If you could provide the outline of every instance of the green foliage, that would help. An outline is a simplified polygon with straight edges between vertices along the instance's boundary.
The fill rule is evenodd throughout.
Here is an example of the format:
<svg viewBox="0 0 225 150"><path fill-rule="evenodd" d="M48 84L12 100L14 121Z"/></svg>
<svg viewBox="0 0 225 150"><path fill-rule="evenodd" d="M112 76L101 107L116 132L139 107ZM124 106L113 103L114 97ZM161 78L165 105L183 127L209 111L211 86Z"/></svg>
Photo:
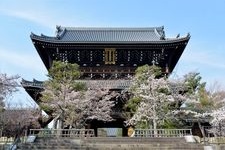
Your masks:
<svg viewBox="0 0 225 150"><path fill-rule="evenodd" d="M153 65L154 66L145 65L143 66L138 67L135 71L135 75L134 80L135 80L135 84L133 84L130 88L130 92L134 92L138 87L139 89L140 84L141 84L147 81L150 75L154 75L154 78L157 78L161 76L162 75L161 68Z"/></svg>
<svg viewBox="0 0 225 150"><path fill-rule="evenodd" d="M74 84L74 88L73 86L74 90L79 91L86 91L87 89L86 84L85 83L77 82L78 83Z"/></svg>
<svg viewBox="0 0 225 150"><path fill-rule="evenodd" d="M176 119L177 120L173 119L167 119L165 120L164 120L161 126L160 127L160 128L165 129L176 129L183 128L181 129L185 128L186 125L184 124L185 123L180 120Z"/></svg>
<svg viewBox="0 0 225 150"><path fill-rule="evenodd" d="M129 117L130 117L136 112L138 105L141 101L141 98L137 97L132 97L132 98L128 100L127 104L125 106L126 111Z"/></svg>
<svg viewBox="0 0 225 150"><path fill-rule="evenodd" d="M206 84L206 82L201 82L202 76L201 78L200 73L192 72L184 76L184 80L187 92L190 94L192 94L199 90L199 89L204 88L205 88Z"/></svg>
<svg viewBox="0 0 225 150"><path fill-rule="evenodd" d="M152 74L156 77L158 77L162 75L161 68L153 65L154 66L145 65L143 66L138 67L135 71L135 77L136 77L140 78L138 79L143 81L147 79L147 76L143 76L143 74Z"/></svg>
<svg viewBox="0 0 225 150"><path fill-rule="evenodd" d="M42 110L48 114L50 114L54 111L53 110L50 106L46 105L39 104L41 105L39 105L41 109Z"/></svg>
<svg viewBox="0 0 225 150"><path fill-rule="evenodd" d="M202 78L199 73L192 72L184 76L185 80L185 85L187 90L187 94L191 95L195 95L196 101L198 103L187 104L187 108L186 109L195 111L199 113L203 113L209 111L214 107L214 103L213 102L211 98L210 100L210 94L206 89L206 82L202 82L201 80Z"/></svg>
<svg viewBox="0 0 225 150"><path fill-rule="evenodd" d="M49 70L48 76L51 80L53 79L60 82L64 82L69 80L71 81L75 81L77 78L78 80L81 75L81 74L79 70L79 65L75 64L68 63L59 61L53 61L52 67Z"/></svg>
<svg viewBox="0 0 225 150"><path fill-rule="evenodd" d="M52 88L52 90L56 91L60 91L62 87L60 86L64 85L68 85L71 88L76 91L81 91L86 89L86 85L83 83L76 82L76 81L81 75L80 71L79 70L79 65L75 64L68 63L64 62L57 61L53 61L52 67L49 69L49 73L48 74L49 80L44 83L45 87L48 86Z"/></svg>
<svg viewBox="0 0 225 150"><path fill-rule="evenodd" d="M140 129L149 129L152 123L146 120L147 119L142 119L141 121L137 122L136 126L135 127L135 128Z"/></svg>
<svg viewBox="0 0 225 150"><path fill-rule="evenodd" d="M198 92L199 96L199 100L202 107L205 108L209 108L214 106L214 104L212 100L211 98L210 100L209 94L204 87L201 87Z"/></svg>

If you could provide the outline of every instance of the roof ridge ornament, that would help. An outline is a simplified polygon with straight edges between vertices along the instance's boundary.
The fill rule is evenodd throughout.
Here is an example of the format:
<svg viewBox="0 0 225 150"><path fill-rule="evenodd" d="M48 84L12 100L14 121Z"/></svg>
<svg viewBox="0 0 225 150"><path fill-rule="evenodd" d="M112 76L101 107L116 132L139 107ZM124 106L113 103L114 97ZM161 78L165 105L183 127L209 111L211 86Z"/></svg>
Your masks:
<svg viewBox="0 0 225 150"><path fill-rule="evenodd" d="M56 25L56 32L61 32L62 31L62 27L60 25Z"/></svg>
<svg viewBox="0 0 225 150"><path fill-rule="evenodd" d="M166 31L162 30L162 33L160 38L161 40L165 40L165 32Z"/></svg>
<svg viewBox="0 0 225 150"><path fill-rule="evenodd" d="M57 25L56 28L56 37L59 41L61 37L65 34L66 28L64 28L60 26Z"/></svg>
<svg viewBox="0 0 225 150"><path fill-rule="evenodd" d="M155 27L154 32L159 38L161 38L161 34L158 32L156 28Z"/></svg>
<svg viewBox="0 0 225 150"><path fill-rule="evenodd" d="M62 32L62 29L60 25L56 25L56 36L59 40L60 37L60 33Z"/></svg>
<svg viewBox="0 0 225 150"><path fill-rule="evenodd" d="M186 37L190 37L190 32L188 32Z"/></svg>

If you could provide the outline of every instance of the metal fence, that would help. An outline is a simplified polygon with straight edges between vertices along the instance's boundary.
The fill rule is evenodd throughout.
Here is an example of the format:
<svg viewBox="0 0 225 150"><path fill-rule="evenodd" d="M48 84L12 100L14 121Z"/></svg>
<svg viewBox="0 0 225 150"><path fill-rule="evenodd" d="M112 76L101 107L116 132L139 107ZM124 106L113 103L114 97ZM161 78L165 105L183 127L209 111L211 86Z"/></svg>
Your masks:
<svg viewBox="0 0 225 150"><path fill-rule="evenodd" d="M30 129L30 131L29 135L34 135L40 137L94 137L94 130L92 129Z"/></svg>
<svg viewBox="0 0 225 150"><path fill-rule="evenodd" d="M192 133L191 129L135 129L135 131L134 136L137 137L183 137L187 135L192 135Z"/></svg>

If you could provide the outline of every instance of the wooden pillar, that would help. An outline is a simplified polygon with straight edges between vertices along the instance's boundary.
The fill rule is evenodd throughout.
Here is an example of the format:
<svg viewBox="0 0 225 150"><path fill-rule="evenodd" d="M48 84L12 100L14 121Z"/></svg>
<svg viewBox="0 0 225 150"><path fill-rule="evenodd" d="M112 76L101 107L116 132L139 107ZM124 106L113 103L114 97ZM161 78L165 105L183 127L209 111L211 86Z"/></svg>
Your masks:
<svg viewBox="0 0 225 150"><path fill-rule="evenodd" d="M127 137L128 135L128 129L125 127L123 127L122 130L122 135L123 137Z"/></svg>
<svg viewBox="0 0 225 150"><path fill-rule="evenodd" d="M98 128L97 121L93 120L94 121L91 121L89 125L88 124L89 129L93 129L94 131L94 136L97 137L98 135L97 130L98 132Z"/></svg>
<svg viewBox="0 0 225 150"><path fill-rule="evenodd" d="M98 135L98 131L97 133L98 129L97 127L94 127L94 134L96 138Z"/></svg>

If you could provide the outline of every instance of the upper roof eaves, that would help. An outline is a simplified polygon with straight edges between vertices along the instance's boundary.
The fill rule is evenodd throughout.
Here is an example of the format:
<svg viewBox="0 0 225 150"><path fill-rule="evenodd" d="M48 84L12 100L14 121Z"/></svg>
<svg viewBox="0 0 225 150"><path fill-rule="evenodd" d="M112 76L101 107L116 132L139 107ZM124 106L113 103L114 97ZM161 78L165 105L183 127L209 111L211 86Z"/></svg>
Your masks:
<svg viewBox="0 0 225 150"><path fill-rule="evenodd" d="M191 38L190 37L189 33L186 37L168 38L165 37L164 26L160 27L140 28L89 28L69 27L65 27L57 26L56 29L56 36L54 37L47 36L42 34L39 36L32 33L31 34L31 39L34 39L45 42L58 43L164 43L178 41Z"/></svg>

